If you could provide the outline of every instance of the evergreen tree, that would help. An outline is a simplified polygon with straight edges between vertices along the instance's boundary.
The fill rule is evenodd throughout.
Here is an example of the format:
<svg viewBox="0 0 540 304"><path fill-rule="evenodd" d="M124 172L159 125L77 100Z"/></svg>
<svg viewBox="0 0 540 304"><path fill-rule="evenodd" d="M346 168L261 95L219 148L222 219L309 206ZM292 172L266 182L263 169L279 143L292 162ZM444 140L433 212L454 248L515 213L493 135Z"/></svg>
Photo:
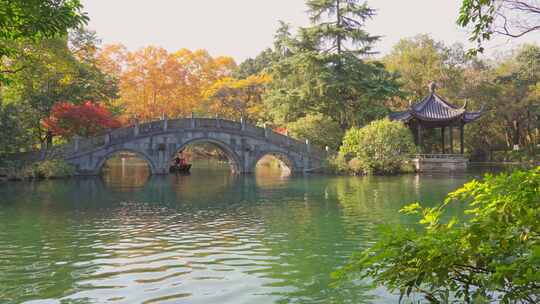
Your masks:
<svg viewBox="0 0 540 304"><path fill-rule="evenodd" d="M312 35L318 39L319 43L319 51L331 53L335 52L340 55L345 52L349 52L356 55L362 55L370 53L373 45L380 37L371 35L363 29L365 22L374 16L375 12L372 8L368 7L366 3L361 3L357 0L307 0L308 11L313 25L314 26L304 29L306 35Z"/></svg>
<svg viewBox="0 0 540 304"><path fill-rule="evenodd" d="M300 29L298 35L292 35L287 24L282 23L276 35L275 52L278 56L270 70L273 81L270 85L266 98L269 110L275 121L282 123L290 123L302 118L309 114L322 114L338 123L344 131L352 126L360 126L372 120L384 117L387 112L382 102L401 93L396 79L397 75L388 72L383 65L377 62L364 60L360 57L370 53L372 45L378 38L367 33L363 28L365 21L373 16L374 10L355 0L308 0L309 13L311 17L312 26Z"/></svg>

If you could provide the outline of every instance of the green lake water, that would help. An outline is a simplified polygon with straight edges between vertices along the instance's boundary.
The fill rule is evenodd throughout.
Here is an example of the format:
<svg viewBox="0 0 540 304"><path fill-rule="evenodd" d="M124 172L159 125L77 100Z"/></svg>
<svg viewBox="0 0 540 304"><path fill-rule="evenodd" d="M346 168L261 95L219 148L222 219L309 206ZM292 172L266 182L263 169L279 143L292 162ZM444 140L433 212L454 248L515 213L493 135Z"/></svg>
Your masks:
<svg viewBox="0 0 540 304"><path fill-rule="evenodd" d="M340 288L332 288L330 274L346 262L349 255L377 241L379 224L413 224L413 219L396 213L400 208L415 200L431 206L475 175L407 175L395 177L340 177L318 176L282 177L277 170L262 169L252 176L233 176L223 167L196 169L191 176L158 176L148 177L143 164L133 163L127 166L113 165L103 177L21 183L0 184L0 303L333 303L396 303L397 297L383 289L367 290L361 282Z"/></svg>

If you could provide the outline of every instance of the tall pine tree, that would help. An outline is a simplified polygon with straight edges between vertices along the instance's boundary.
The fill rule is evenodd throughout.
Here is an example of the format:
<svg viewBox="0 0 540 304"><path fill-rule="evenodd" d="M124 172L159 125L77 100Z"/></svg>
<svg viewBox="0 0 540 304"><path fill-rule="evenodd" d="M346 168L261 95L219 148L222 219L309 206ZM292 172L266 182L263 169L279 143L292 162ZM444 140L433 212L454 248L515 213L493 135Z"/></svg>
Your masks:
<svg viewBox="0 0 540 304"><path fill-rule="evenodd" d="M383 117L388 113L382 102L401 93L396 74L388 72L382 64L374 61L366 61L361 58L372 52L373 45L380 37L368 34L364 29L365 22L375 14L374 10L356 0L307 0L308 11L312 23L311 27L301 28L297 36L290 35L289 25L283 24L276 36L276 51L281 57L272 65L271 72L273 80L267 92L266 101L270 112L275 120L286 124L305 117L310 114L321 114L337 122L344 131L352 126L361 126L372 120Z"/></svg>
<svg viewBox="0 0 540 304"><path fill-rule="evenodd" d="M366 21L375 15L374 9L368 7L366 3L361 3L357 0L308 0L307 3L310 20L314 26L304 29L305 34L316 37L319 41L319 51L331 53L336 53L340 55L346 52L356 55L364 55L371 52L373 43L377 41L380 37L371 35L363 29Z"/></svg>

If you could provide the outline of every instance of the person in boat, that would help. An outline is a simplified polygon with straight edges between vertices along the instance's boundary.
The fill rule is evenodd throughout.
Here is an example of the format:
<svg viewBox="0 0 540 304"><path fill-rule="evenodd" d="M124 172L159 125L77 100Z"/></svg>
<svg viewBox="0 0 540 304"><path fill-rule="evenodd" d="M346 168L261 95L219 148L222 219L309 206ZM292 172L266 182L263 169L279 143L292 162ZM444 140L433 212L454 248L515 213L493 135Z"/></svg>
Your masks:
<svg viewBox="0 0 540 304"><path fill-rule="evenodd" d="M174 166L176 167L180 167L181 159L179 155L177 155L174 159Z"/></svg>
<svg viewBox="0 0 540 304"><path fill-rule="evenodd" d="M183 166L185 166L187 164L185 158L183 156L183 151L180 151L177 155L175 159L174 158L174 163L175 167L180 168Z"/></svg>

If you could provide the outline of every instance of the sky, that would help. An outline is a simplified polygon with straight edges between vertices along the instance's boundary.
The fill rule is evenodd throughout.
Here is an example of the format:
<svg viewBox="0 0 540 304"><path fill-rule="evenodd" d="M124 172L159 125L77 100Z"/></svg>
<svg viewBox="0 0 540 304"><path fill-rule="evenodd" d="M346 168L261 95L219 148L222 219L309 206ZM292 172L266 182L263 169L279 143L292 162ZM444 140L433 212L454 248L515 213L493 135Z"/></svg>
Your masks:
<svg viewBox="0 0 540 304"><path fill-rule="evenodd" d="M161 46L172 52L183 48L208 50L212 56L232 56L238 63L250 57L255 57L259 52L272 45L274 34L281 20L291 24L295 27L308 25L309 21L306 11L305 0L82 0L90 19L89 28L96 31L104 44L121 43L132 51L149 45ZM473 46L467 41L467 30L457 27L456 22L461 0L372 0L367 3L378 11L376 16L368 22L366 28L369 33L382 36L381 40L374 46L381 56L388 53L394 44L403 38L407 38L424 33L448 44L460 42L469 47ZM502 53L524 42L533 42L540 43L540 32L521 39L496 39L486 45L488 55Z"/></svg>

